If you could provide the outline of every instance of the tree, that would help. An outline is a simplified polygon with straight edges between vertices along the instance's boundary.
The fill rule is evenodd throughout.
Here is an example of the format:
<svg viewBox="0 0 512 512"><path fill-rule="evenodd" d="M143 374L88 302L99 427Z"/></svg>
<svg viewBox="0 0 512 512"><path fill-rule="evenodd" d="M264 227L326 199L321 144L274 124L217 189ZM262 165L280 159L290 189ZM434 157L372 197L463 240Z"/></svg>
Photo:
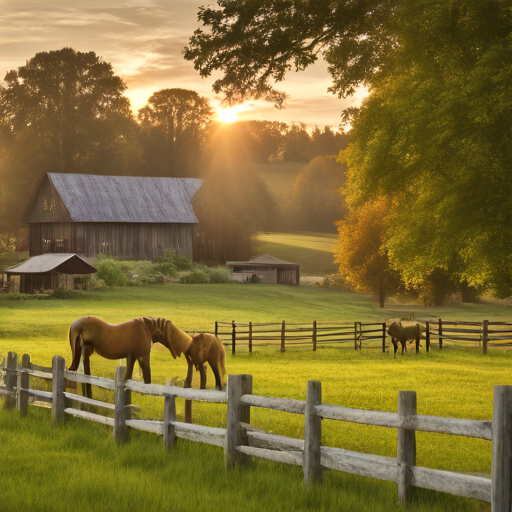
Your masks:
<svg viewBox="0 0 512 512"><path fill-rule="evenodd" d="M306 125L303 123L294 123L286 132L283 136L275 154L272 155L268 158L272 161L292 161L307 162L309 161L308 152L311 139L306 129Z"/></svg>
<svg viewBox="0 0 512 512"><path fill-rule="evenodd" d="M347 210L340 196L340 190L346 180L345 174L346 166L338 164L334 158L323 156L313 159L297 176L293 188L288 209L289 224L292 229L306 231L335 232L335 223L346 216Z"/></svg>
<svg viewBox="0 0 512 512"><path fill-rule="evenodd" d="M319 0L307 2L300 0L271 0L264 2L253 0L245 2L234 0L217 0L217 6L200 8L198 18L205 27L196 30L184 52L185 58L192 61L202 77L207 77L219 69L224 76L216 80L213 86L215 93L224 93L229 103L240 103L249 97L262 98L272 101L279 107L283 105L286 95L276 90L273 84L281 81L290 69L302 70L316 61L320 52L329 65L329 70L334 82L330 90L340 96L351 95L360 83L370 83L373 77L385 69L388 56L394 49L395 38L392 30L397 0L357 0L349 2L344 0Z"/></svg>
<svg viewBox="0 0 512 512"><path fill-rule="evenodd" d="M0 230L16 230L25 204L19 199L31 193L39 176L44 172L77 172L119 174L134 174L139 171L142 155L138 141L137 125L132 117L128 100L123 96L126 86L120 78L114 75L111 65L97 57L94 52L82 53L69 48L56 51L38 53L24 65L7 73L5 79L7 86L0 89L0 205Z"/></svg>
<svg viewBox="0 0 512 512"><path fill-rule="evenodd" d="M334 261L339 264L339 270L342 278L358 292L371 293L378 299L380 308L384 307L386 297L397 291L400 281L397 274L390 266L387 252L384 245L386 230L386 218L390 203L387 198L383 197L373 202L369 202L358 208L352 210L345 220L338 222L339 239Z"/></svg>
<svg viewBox="0 0 512 512"><path fill-rule="evenodd" d="M204 144L206 131L211 121L212 112L208 100L194 91L183 89L164 89L153 94L149 99L147 105L139 110L138 117L144 136L144 144L146 156L152 173L164 176L184 176L192 174L192 169L197 170L198 156Z"/></svg>

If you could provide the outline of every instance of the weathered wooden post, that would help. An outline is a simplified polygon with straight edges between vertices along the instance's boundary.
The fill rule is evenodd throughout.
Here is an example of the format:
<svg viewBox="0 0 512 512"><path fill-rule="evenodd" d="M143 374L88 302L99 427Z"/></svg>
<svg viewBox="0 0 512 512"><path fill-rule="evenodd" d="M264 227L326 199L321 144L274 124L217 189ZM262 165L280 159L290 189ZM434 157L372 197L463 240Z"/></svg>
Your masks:
<svg viewBox="0 0 512 512"><path fill-rule="evenodd" d="M420 330L420 326L418 322L416 325L417 332L416 333L416 353L419 353L420 345L420 337L421 335Z"/></svg>
<svg viewBox="0 0 512 512"><path fill-rule="evenodd" d="M249 339L248 341L249 353L252 353L252 345L253 341L252 337L253 335L252 322L249 322Z"/></svg>
<svg viewBox="0 0 512 512"><path fill-rule="evenodd" d="M241 404L241 397L246 394L252 394L252 375L243 374L241 375L229 375L228 379L226 440L225 449L225 460L226 470L234 469L237 464L243 464L247 462L247 457L237 452L236 447L241 444L241 435L239 422L250 423L250 406Z"/></svg>
<svg viewBox="0 0 512 512"><path fill-rule="evenodd" d="M232 322L232 354L235 355L236 349L236 325L234 319Z"/></svg>
<svg viewBox="0 0 512 512"><path fill-rule="evenodd" d="M315 414L315 406L321 405L322 401L321 390L321 381L310 380L307 384L307 392L305 412L304 454L303 468L304 474L304 483L307 485L315 483L320 483L322 480L322 471L320 459L321 435L321 418Z"/></svg>
<svg viewBox="0 0 512 512"><path fill-rule="evenodd" d="M430 323L428 320L426 323L426 350L428 354L430 347Z"/></svg>
<svg viewBox="0 0 512 512"><path fill-rule="evenodd" d="M285 334L286 330L285 321L282 321L281 332L281 352L285 352Z"/></svg>
<svg viewBox="0 0 512 512"><path fill-rule="evenodd" d="M492 512L510 512L512 504L512 498L511 494L512 488L512 386L494 386L494 395L492 429L492 451L491 474L491 508Z"/></svg>
<svg viewBox="0 0 512 512"><path fill-rule="evenodd" d="M438 328L439 344L439 348L441 351L442 347L442 343L443 341L442 334L442 320L440 317L438 320Z"/></svg>
<svg viewBox="0 0 512 512"><path fill-rule="evenodd" d="M358 328L358 322L354 322L354 349L357 350L358 348L358 337L357 335L358 331L357 326Z"/></svg>
<svg viewBox="0 0 512 512"><path fill-rule="evenodd" d="M65 380L64 375L65 369L65 360L60 356L54 356L52 359L52 420L53 424L57 424L63 421L64 417L65 401Z"/></svg>
<svg viewBox="0 0 512 512"><path fill-rule="evenodd" d="M489 329L489 321L484 319L483 323L482 344L482 352L483 354L487 354L488 339Z"/></svg>
<svg viewBox="0 0 512 512"><path fill-rule="evenodd" d="M19 413L20 417L25 417L28 411L29 385L29 374L22 371L30 369L30 355L24 354L22 357L21 370L17 377L17 406Z"/></svg>
<svg viewBox="0 0 512 512"><path fill-rule="evenodd" d="M17 384L17 354L12 352L8 352L6 367L6 374L5 383L8 390L11 391L11 394L7 395L5 402L5 409L13 409L16 405L16 397L14 394L14 389Z"/></svg>
<svg viewBox="0 0 512 512"><path fill-rule="evenodd" d="M317 320L313 321L312 344L313 342L313 351L316 351L317 345Z"/></svg>
<svg viewBox="0 0 512 512"><path fill-rule="evenodd" d="M218 321L216 321L215 324L215 337L218 337Z"/></svg>
<svg viewBox="0 0 512 512"><path fill-rule="evenodd" d="M405 503L407 499L408 491L411 482L412 474L410 466L416 466L416 450L415 431L399 427L397 438L397 469L398 503ZM416 415L417 405L416 392L412 391L400 391L398 402L398 415L400 420L405 421L408 417Z"/></svg>
<svg viewBox="0 0 512 512"><path fill-rule="evenodd" d="M382 327L382 352L385 353L386 351L386 337L387 335L386 324L387 323L383 322Z"/></svg>
<svg viewBox="0 0 512 512"><path fill-rule="evenodd" d="M165 395L164 402L163 434L163 438L164 444L169 451L173 449L176 439L174 423L176 419L175 395Z"/></svg>
<svg viewBox="0 0 512 512"><path fill-rule="evenodd" d="M128 395L125 390L125 381L126 367L118 366L115 373L115 398L114 421L114 438L117 444L128 440L129 436L129 431L126 425L126 422L128 410L127 405L129 405Z"/></svg>

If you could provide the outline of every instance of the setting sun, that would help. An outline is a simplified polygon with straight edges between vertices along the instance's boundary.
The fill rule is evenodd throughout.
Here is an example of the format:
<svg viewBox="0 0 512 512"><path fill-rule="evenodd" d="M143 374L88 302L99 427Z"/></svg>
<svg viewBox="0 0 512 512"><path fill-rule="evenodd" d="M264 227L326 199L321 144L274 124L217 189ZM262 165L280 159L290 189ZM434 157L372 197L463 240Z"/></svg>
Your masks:
<svg viewBox="0 0 512 512"><path fill-rule="evenodd" d="M217 107L217 115L219 120L224 123L232 123L238 121L237 113L251 109L249 104L242 104L234 107L229 108L225 108Z"/></svg>

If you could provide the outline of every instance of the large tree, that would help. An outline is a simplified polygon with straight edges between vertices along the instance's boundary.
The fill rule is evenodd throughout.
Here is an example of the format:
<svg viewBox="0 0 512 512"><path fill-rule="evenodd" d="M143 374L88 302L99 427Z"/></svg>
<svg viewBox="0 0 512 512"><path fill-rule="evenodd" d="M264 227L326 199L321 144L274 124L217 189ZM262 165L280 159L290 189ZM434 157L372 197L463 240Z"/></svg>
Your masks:
<svg viewBox="0 0 512 512"><path fill-rule="evenodd" d="M153 94L149 99L147 105L139 110L138 117L144 136L144 143L146 157L151 173L163 176L183 176L190 175L197 171L198 158L205 142L206 131L211 121L212 111L208 100L194 91L176 88L161 90Z"/></svg>
<svg viewBox="0 0 512 512"><path fill-rule="evenodd" d="M133 174L138 171L142 155L137 138L138 128L131 114L128 101L123 95L127 85L113 72L111 65L100 58L93 52L83 53L68 48L55 51L38 53L23 66L9 72L5 77L6 87L0 87L0 210L0 230L16 230L27 199L42 172L86 172L96 174Z"/></svg>
<svg viewBox="0 0 512 512"><path fill-rule="evenodd" d="M391 264L399 270L408 285L419 285L437 268L452 271L454 277L471 285L490 284L498 295L512 294L512 171L512 114L512 8L509 0L348 0L308 2L293 0L248 1L220 0L217 7L200 9L199 17L206 28L197 29L184 56L192 61L203 77L219 69L223 75L214 83L214 89L225 94L228 101L239 101L249 96L266 97L280 105L285 98L275 90L275 83L281 81L290 68L302 69L314 62L321 52L327 61L333 81L331 91L341 96L350 95L361 83L369 86L370 94L360 110L348 110L346 120L352 116L351 144L343 157L349 166L348 198L354 209L385 194L393 199L385 240Z"/></svg>

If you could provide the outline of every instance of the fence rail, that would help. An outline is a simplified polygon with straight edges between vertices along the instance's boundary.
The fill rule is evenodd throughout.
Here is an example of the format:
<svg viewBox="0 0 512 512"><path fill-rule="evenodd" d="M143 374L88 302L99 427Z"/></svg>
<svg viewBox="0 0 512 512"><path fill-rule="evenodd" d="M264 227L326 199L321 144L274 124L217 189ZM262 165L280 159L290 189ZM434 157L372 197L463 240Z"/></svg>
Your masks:
<svg viewBox="0 0 512 512"><path fill-rule="evenodd" d="M226 347L230 347L233 355L238 349L247 347L250 353L255 347L272 346L280 346L283 353L287 346L304 345L312 346L312 350L316 352L317 346L328 345L352 348L356 350L367 349L381 349L384 353L389 346L386 323L341 322L337 323L318 322L306 323L288 323L284 321L278 323L226 322L216 321L215 326L215 334ZM481 348L483 353L487 353L487 347L512 346L512 322L492 322L485 320L481 322L447 321L440 318L434 321L417 319L418 322L426 325L426 331L423 335L427 352L435 341L441 350L447 344L458 346L475 347ZM416 352L421 347L416 343Z"/></svg>
<svg viewBox="0 0 512 512"><path fill-rule="evenodd" d="M177 437L222 447L227 470L243 466L250 456L288 464L303 466L305 484L321 483L323 469L330 469L397 483L398 502L407 502L411 487L420 487L490 502L492 512L510 512L512 479L512 386L495 386L494 391L494 409L492 421L485 421L417 415L416 393L412 391L399 391L397 412L360 410L322 403L322 387L320 381L308 381L306 401L253 395L251 375L229 375L227 391L196 390L125 380L125 367L117 367L114 380L66 371L64 359L58 356L53 357L52 369L33 366L28 355L23 356L20 365L16 354L9 352L5 372L5 386L0 387L7 408L16 406L21 416L27 415L30 395L38 399L30 405L40 405L39 400L51 403L53 423L60 423L67 415L111 426L117 443L128 441L130 429L141 430L163 436L164 445L171 451ZM492 442L491 479L416 466L416 430L484 439ZM385 457L321 445L321 419L328 419L397 429L397 457ZM304 440L270 434L249 424L251 406L303 415L305 423ZM176 421L176 398L227 404L226 428L217 428ZM131 418L131 392L164 397L164 413L162 421ZM65 391L66 380L98 386L115 392L115 402L111 403L91 399ZM44 379L52 382L52 392L30 389L31 379ZM76 404L93 405L114 413L114 418L78 408Z"/></svg>

